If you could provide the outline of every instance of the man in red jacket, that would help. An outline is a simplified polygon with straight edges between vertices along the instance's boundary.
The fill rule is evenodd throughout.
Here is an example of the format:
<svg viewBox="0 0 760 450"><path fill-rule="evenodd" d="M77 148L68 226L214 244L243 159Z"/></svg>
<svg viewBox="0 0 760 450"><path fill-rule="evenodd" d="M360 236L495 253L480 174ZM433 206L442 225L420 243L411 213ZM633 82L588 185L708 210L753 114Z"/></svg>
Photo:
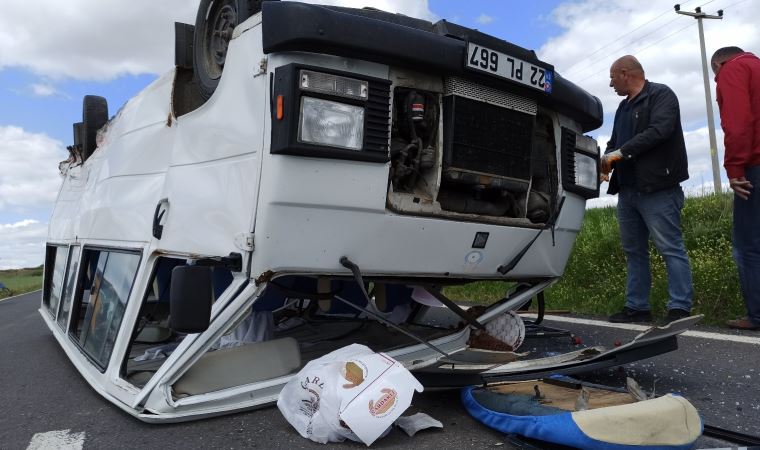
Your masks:
<svg viewBox="0 0 760 450"><path fill-rule="evenodd" d="M725 47L716 51L710 60L717 85L717 101L719 106L725 146L724 164L730 185L734 192L733 235L733 253L738 269L742 294L748 313L746 317L728 321L727 325L732 328L753 330L760 329L760 192L755 191L755 187L760 185L760 60L754 54L745 52L737 47Z"/></svg>

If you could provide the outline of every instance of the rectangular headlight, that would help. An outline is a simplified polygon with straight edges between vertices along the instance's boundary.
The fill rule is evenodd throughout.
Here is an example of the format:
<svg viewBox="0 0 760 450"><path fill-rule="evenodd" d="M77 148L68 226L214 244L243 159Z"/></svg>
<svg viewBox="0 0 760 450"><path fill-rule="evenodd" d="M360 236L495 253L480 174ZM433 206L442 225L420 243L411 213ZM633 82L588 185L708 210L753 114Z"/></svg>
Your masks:
<svg viewBox="0 0 760 450"><path fill-rule="evenodd" d="M363 146L364 130L364 107L350 105L337 102L303 96L301 103L300 120L298 134L298 140L305 143L343 148L355 150L361 150Z"/></svg>
<svg viewBox="0 0 760 450"><path fill-rule="evenodd" d="M328 74L306 70L300 70L300 84L301 90L315 92L332 95L355 99L364 100L368 99L368 82L345 77Z"/></svg>
<svg viewBox="0 0 760 450"><path fill-rule="evenodd" d="M590 156L577 152L574 153L575 184L581 187L593 190L597 189L598 178L597 167L597 160Z"/></svg>

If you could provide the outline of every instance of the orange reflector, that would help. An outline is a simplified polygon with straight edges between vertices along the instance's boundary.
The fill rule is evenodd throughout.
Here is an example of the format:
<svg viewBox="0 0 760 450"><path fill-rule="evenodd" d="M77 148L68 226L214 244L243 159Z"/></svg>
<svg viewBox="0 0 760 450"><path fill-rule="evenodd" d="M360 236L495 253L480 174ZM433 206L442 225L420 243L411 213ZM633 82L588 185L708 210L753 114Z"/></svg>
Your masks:
<svg viewBox="0 0 760 450"><path fill-rule="evenodd" d="M282 120L284 112L283 111L283 98L282 94L277 96L276 111L276 117L278 120Z"/></svg>

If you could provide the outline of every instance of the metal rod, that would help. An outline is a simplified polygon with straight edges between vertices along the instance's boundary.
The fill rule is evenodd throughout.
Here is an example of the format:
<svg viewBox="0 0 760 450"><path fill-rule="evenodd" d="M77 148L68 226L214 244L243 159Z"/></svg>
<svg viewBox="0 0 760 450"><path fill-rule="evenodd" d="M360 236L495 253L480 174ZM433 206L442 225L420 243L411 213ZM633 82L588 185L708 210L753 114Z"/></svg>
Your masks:
<svg viewBox="0 0 760 450"><path fill-rule="evenodd" d="M449 299L441 292L430 287L425 287L425 290L435 297L439 301L451 310L458 316L463 319L468 323L473 326L479 329L484 330L487 328L481 323L474 318L470 317L465 310L464 310L458 305Z"/></svg>
<svg viewBox="0 0 760 450"><path fill-rule="evenodd" d="M423 344L435 351L447 357L451 356L444 351L425 340L414 334L405 330L397 325L387 320L381 316L367 309L354 304L348 300L335 295L334 298L357 310L361 311L379 321L390 327Z"/></svg>
<svg viewBox="0 0 760 450"><path fill-rule="evenodd" d="M745 446L760 446L760 437L741 433L705 424L703 425L703 435L706 436Z"/></svg>
<svg viewBox="0 0 760 450"><path fill-rule="evenodd" d="M380 315L352 303L351 302L336 295L335 298L343 302L351 307L363 312L392 328L425 345L435 351L447 357L451 356L450 355L427 341L387 320ZM368 304L371 304L371 300L365 288L360 268L347 257L343 255L339 260L341 265L351 270L355 281L359 286Z"/></svg>

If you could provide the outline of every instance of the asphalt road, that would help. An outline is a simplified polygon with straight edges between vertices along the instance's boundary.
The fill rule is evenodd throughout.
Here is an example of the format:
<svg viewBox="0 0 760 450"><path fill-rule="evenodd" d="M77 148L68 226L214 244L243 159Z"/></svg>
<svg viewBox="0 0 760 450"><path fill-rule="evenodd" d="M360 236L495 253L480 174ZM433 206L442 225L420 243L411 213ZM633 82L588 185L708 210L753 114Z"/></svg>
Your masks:
<svg viewBox="0 0 760 450"><path fill-rule="evenodd" d="M41 434L57 431L76 437L85 449L113 448L170 449L205 448L213 449L264 448L327 448L301 438L287 423L275 407L194 422L164 425L145 424L128 415L96 394L72 366L39 316L39 291L0 302L0 449L25 449L40 443ZM699 337L681 337L679 350L620 368L600 371L582 376L584 380L623 387L626 375L633 376L646 390L655 385L658 394L670 391L680 392L695 405L707 424L747 434L760 435L760 366L758 362L758 344L729 342ZM443 430L428 430L411 437L396 429L373 444L372 448L396 448L413 446L418 449L473 448L515 448L502 435L473 420L461 406L458 392L440 391L416 395L411 412L423 411L444 423ZM569 329L582 338L584 345L599 344L611 347L617 339L625 342L638 332L587 325L548 322ZM697 443L698 448L727 447L727 443L703 437ZM361 444L348 442L331 445L338 448L367 448ZM520 350L530 350L538 342L528 339ZM760 337L760 333L745 333L741 335Z"/></svg>

